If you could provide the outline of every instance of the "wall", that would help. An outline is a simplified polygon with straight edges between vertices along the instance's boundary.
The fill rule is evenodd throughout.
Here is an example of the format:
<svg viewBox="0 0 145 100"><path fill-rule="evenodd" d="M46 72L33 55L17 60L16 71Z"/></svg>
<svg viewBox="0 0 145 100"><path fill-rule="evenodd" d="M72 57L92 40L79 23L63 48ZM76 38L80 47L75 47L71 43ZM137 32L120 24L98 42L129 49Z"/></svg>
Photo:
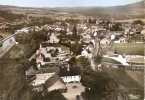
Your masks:
<svg viewBox="0 0 145 100"><path fill-rule="evenodd" d="M77 82L75 81L80 82L81 77L79 76L81 75L77 75L75 76L70 76L60 77L64 80L63 81L67 83L72 82Z"/></svg>

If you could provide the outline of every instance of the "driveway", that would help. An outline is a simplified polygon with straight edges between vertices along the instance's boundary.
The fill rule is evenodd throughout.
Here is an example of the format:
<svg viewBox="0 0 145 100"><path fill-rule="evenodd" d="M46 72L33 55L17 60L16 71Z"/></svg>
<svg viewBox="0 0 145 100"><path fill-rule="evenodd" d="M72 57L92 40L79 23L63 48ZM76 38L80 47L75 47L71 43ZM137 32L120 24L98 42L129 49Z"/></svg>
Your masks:
<svg viewBox="0 0 145 100"><path fill-rule="evenodd" d="M67 93L63 93L61 94L65 96L64 97L68 100L76 100L76 95L80 95L82 91L83 92L85 89L84 85L83 87L81 83L68 83L66 84L67 88ZM75 87L74 88L74 86L75 86Z"/></svg>

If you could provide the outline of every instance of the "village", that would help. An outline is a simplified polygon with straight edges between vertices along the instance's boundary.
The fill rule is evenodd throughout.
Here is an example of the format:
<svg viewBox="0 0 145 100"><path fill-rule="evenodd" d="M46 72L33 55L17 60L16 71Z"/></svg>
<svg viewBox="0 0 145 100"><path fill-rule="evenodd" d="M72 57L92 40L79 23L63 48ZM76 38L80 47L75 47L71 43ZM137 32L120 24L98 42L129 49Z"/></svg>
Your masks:
<svg viewBox="0 0 145 100"><path fill-rule="evenodd" d="M29 34L40 32L45 35L46 41L40 42L37 50L34 50L34 54L27 60L36 62L36 67L32 66L28 66L28 68L25 73L26 80L28 80L29 84L33 87L32 90L34 91L41 92L45 89L48 91L58 90L69 100L75 100L77 95L82 100L81 92L85 91L85 86L82 85L82 81L81 77L83 73L84 68L80 67L78 63L80 59L87 59L90 64L90 68L94 71L103 71L110 70L109 67L114 69L118 69L118 68L139 70L144 68L144 48L143 46L145 42L145 26L141 20L136 20L132 23L122 22L123 23L117 22L113 20L109 21L92 19L85 20L81 20L77 23L68 23L64 21L57 22L52 24L47 24L40 26L32 26L23 28L19 30L16 30L14 34L5 40L12 45L17 45L22 44L16 39L14 40L10 37L19 38L25 36ZM5 30L11 26L0 25L0 30ZM0 38L3 42L1 42L0 49L4 46L4 41L2 34ZM0 53L0 59L2 57L4 52ZM102 68L102 66L106 66L106 69ZM133 80L138 81L137 78ZM141 81L138 83L142 85ZM137 51L135 49L138 47ZM80 62L83 63L85 62Z"/></svg>

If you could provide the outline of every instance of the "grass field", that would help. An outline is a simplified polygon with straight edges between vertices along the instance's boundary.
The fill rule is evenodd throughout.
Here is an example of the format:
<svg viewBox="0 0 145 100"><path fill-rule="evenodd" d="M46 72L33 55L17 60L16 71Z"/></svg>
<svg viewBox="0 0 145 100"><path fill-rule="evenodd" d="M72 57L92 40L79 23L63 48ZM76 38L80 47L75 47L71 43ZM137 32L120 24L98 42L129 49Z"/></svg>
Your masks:
<svg viewBox="0 0 145 100"><path fill-rule="evenodd" d="M126 53L128 55L143 55L144 57L144 44L140 43L117 43L119 44L115 44L117 53L123 55L121 54Z"/></svg>
<svg viewBox="0 0 145 100"><path fill-rule="evenodd" d="M143 87L144 87L144 73L140 71L136 70L125 70L126 73L131 77L139 84Z"/></svg>
<svg viewBox="0 0 145 100"><path fill-rule="evenodd" d="M114 20L117 22L126 22L133 23L133 21L138 20L138 19L131 19L127 20ZM141 20L144 22L145 22L145 19L140 19Z"/></svg>
<svg viewBox="0 0 145 100"><path fill-rule="evenodd" d="M116 64L121 64L121 63L113 59L105 57L103 57L102 62L106 62Z"/></svg>
<svg viewBox="0 0 145 100"><path fill-rule="evenodd" d="M123 85L125 87L125 91L124 92L129 99L130 100L129 96L127 95L131 94L135 95L139 95L142 96L138 99L136 100L143 100L144 96L144 92L143 87L139 85L136 81L129 76L124 69L120 69L108 68L104 67L107 71L109 74L110 75L114 78L112 79L115 79L117 83Z"/></svg>
<svg viewBox="0 0 145 100"><path fill-rule="evenodd" d="M5 32L0 32L0 35L4 36L3 37L3 39L11 35L11 33Z"/></svg>

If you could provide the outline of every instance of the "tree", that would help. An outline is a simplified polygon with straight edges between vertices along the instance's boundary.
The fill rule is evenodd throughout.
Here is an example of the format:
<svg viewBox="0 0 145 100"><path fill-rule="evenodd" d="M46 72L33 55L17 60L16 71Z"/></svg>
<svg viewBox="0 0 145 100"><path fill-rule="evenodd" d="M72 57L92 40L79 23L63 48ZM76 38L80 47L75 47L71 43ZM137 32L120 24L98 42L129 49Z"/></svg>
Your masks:
<svg viewBox="0 0 145 100"><path fill-rule="evenodd" d="M84 92L81 93L83 94L81 94L84 100L102 100L100 99L104 98L108 100L110 99L112 100L116 100L116 98L118 95L117 90L117 86L112 82L107 73L103 72L93 72L92 74L88 74L89 76L88 83L90 83L86 85L88 85ZM112 96L110 95L115 94ZM84 84L84 82L81 83Z"/></svg>
<svg viewBox="0 0 145 100"><path fill-rule="evenodd" d="M90 65L90 63L88 59L89 58L86 58L82 56L83 57L79 57L77 60L77 65L81 67L82 69Z"/></svg>
<svg viewBox="0 0 145 100"><path fill-rule="evenodd" d="M116 49L115 47L115 52L113 53L118 54Z"/></svg>
<svg viewBox="0 0 145 100"><path fill-rule="evenodd" d="M141 20L136 20L132 22L134 23L132 24L137 24L144 25L143 21Z"/></svg>
<svg viewBox="0 0 145 100"><path fill-rule="evenodd" d="M92 21L89 17L89 22L91 25Z"/></svg>
<svg viewBox="0 0 145 100"><path fill-rule="evenodd" d="M76 40L74 44L71 44L71 48L70 49L73 53L73 54L77 55L81 54L82 49L83 45L83 43L80 43L77 41Z"/></svg>
<svg viewBox="0 0 145 100"><path fill-rule="evenodd" d="M97 63L101 63L102 61L103 56L102 58L102 56L98 54L98 55L94 57L95 62Z"/></svg>
<svg viewBox="0 0 145 100"><path fill-rule="evenodd" d="M69 65L72 66L76 66L77 59L74 57L72 57L68 62Z"/></svg>
<svg viewBox="0 0 145 100"><path fill-rule="evenodd" d="M77 30L76 25L74 25L73 29L72 33L73 32L72 36L73 40L78 40Z"/></svg>
<svg viewBox="0 0 145 100"><path fill-rule="evenodd" d="M44 100L67 100L61 93L59 90L52 90L54 91L46 92L44 95Z"/></svg>
<svg viewBox="0 0 145 100"><path fill-rule="evenodd" d="M121 23L115 23L110 29L110 31L123 31L123 29Z"/></svg>
<svg viewBox="0 0 145 100"><path fill-rule="evenodd" d="M80 96L78 95L76 95L76 99L79 100L80 100Z"/></svg>
<svg viewBox="0 0 145 100"><path fill-rule="evenodd" d="M64 20L62 23L61 21L61 25L65 28L63 29L66 29L67 25Z"/></svg>

